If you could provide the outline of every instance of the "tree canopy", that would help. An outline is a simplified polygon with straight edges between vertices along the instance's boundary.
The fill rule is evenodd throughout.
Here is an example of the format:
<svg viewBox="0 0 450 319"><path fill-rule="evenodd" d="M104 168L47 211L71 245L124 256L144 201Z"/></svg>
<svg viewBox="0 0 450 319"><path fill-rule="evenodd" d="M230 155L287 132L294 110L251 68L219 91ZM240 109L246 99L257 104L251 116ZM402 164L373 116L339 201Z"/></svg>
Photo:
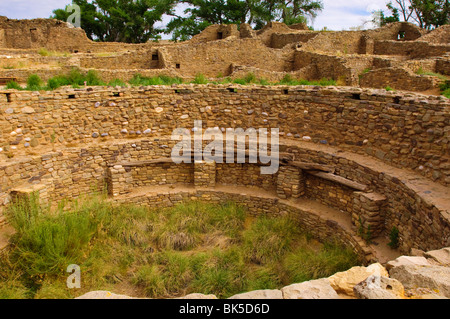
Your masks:
<svg viewBox="0 0 450 319"><path fill-rule="evenodd" d="M449 0L393 0L387 4L387 9L391 12L391 16L386 17L382 11L378 12L380 19L380 24L383 25L387 23L398 21L403 21L415 23L422 28L431 29L450 23L450 4Z"/></svg>
<svg viewBox="0 0 450 319"><path fill-rule="evenodd" d="M79 5L81 12L81 25L90 39L100 41L113 41L133 43L139 43L146 42L151 39L158 39L162 33L172 34L174 40L186 40L195 35L211 24L235 24L248 23L257 29L261 28L270 21L281 21L289 25L301 22L306 23L306 17L314 17L324 8L321 0L178 0L73 0L73 4ZM52 18L66 21L71 14L65 9L54 9ZM170 21L165 28L155 26L157 22L161 22L164 16L170 17ZM182 15L177 14L176 8L185 8Z"/></svg>

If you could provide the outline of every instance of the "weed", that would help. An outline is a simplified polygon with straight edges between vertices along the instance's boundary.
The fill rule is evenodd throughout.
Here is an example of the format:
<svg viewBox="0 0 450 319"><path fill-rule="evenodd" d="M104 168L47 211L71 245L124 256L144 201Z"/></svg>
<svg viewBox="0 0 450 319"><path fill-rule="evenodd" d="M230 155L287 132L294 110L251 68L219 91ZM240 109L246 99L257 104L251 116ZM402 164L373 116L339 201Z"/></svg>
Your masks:
<svg viewBox="0 0 450 319"><path fill-rule="evenodd" d="M393 249L397 249L399 246L399 230L395 227L396 226L392 227L389 237L390 238L390 242L387 244Z"/></svg>

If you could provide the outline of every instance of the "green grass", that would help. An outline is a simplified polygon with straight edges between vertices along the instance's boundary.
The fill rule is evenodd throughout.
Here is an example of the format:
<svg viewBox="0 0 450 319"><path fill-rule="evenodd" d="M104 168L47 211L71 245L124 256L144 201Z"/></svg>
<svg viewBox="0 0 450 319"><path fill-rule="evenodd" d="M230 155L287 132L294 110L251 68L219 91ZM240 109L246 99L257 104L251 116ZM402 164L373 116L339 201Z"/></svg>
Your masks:
<svg viewBox="0 0 450 319"><path fill-rule="evenodd" d="M71 55L69 53L65 52L50 51L44 48L42 48L37 51L37 53L40 55L46 57L70 57Z"/></svg>
<svg viewBox="0 0 450 319"><path fill-rule="evenodd" d="M11 81L7 83L5 88L8 89L12 89L21 90L23 89L18 83L14 81Z"/></svg>
<svg viewBox="0 0 450 319"><path fill-rule="evenodd" d="M137 297L168 298L194 293L214 294L223 299L238 293L260 289L278 289L292 283L324 277L360 264L354 252L333 243L320 244L298 230L296 222L286 217L251 217L244 208L233 203L215 204L192 202L178 205L172 208L155 210L131 205L113 205L102 196L92 197L72 203L70 210L63 210L63 204L55 211L39 205L37 196L33 196L27 201L19 201L10 206L6 216L18 232L12 237L9 249L0 262L0 298L72 298L93 290L106 290L124 294L120 289L127 286ZM68 274L65 270L69 264L76 264L81 266L82 286L81 290L69 290L65 285Z"/></svg>
<svg viewBox="0 0 450 319"><path fill-rule="evenodd" d="M132 85L133 86L144 86L161 85L165 85L182 84L183 80L179 78L162 75L155 77L145 77L139 74L136 74L128 83Z"/></svg>
<svg viewBox="0 0 450 319"><path fill-rule="evenodd" d="M115 79L107 83L100 78L95 70L90 70L85 74L78 69L74 67L68 74L55 76L49 79L46 84L35 74L29 76L25 90L46 90L51 91L63 86L71 86L74 88L79 88L85 85L90 86L106 86L104 85L126 87L128 84L132 86L174 85L186 83L181 78L162 75L155 77L145 77L139 74L135 74L133 78L127 82L120 79ZM244 78L234 78L226 77L215 81L211 81L204 75L200 73L189 83L198 84L232 84L249 85L253 84L262 85L292 85L335 86L337 85L337 81L332 79L323 79L315 81L310 81L302 79L294 79L291 75L286 75L280 82L271 82L266 79L257 77L252 73L248 73ZM19 86L11 87L6 86L6 89L13 88L19 89Z"/></svg>

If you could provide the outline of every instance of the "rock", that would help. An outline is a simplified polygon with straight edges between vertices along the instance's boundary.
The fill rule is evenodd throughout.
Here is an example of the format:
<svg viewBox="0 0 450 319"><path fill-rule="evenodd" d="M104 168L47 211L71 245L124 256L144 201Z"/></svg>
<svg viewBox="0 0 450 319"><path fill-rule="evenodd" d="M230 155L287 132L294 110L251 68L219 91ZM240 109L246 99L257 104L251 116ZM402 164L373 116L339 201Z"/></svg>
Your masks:
<svg viewBox="0 0 450 319"><path fill-rule="evenodd" d="M22 109L22 113L29 114L31 114L35 112L34 108L30 107L25 107Z"/></svg>
<svg viewBox="0 0 450 319"><path fill-rule="evenodd" d="M424 257L441 265L450 266L450 249L449 247L447 248L443 248L443 249L426 252L424 255Z"/></svg>
<svg viewBox="0 0 450 319"><path fill-rule="evenodd" d="M14 109L12 108L7 108L5 111L6 114L10 114L14 113Z"/></svg>
<svg viewBox="0 0 450 319"><path fill-rule="evenodd" d="M406 289L421 288L428 288L434 290L439 294L444 296L450 299L450 267L439 266L435 265L429 266L406 265L402 266L396 267L390 270L390 277L399 280Z"/></svg>
<svg viewBox="0 0 450 319"><path fill-rule="evenodd" d="M348 295L349 296L354 297L353 287L363 281L367 279L369 276L374 275L389 277L389 275L385 268L379 263L375 263L367 267L356 266L347 271L338 273L328 278L332 287L333 287L336 292Z"/></svg>
<svg viewBox="0 0 450 319"><path fill-rule="evenodd" d="M136 299L128 296L113 294L113 293L106 291L93 291L79 297L75 298L76 299Z"/></svg>
<svg viewBox="0 0 450 319"><path fill-rule="evenodd" d="M227 299L283 299L283 295L281 291L279 290L256 290L258 291L254 291L235 295Z"/></svg>
<svg viewBox="0 0 450 319"><path fill-rule="evenodd" d="M156 107L158 108L155 108L155 112L157 113L161 113L165 110L164 109L160 107Z"/></svg>
<svg viewBox="0 0 450 319"><path fill-rule="evenodd" d="M319 280L314 280L297 284L295 284L282 288L281 291L283 295L283 299L340 299L336 292L332 287L327 279L317 279Z"/></svg>
<svg viewBox="0 0 450 319"><path fill-rule="evenodd" d="M386 264L386 268L389 272L390 269L404 265L415 265L424 266L431 265L427 260L427 259L423 257L411 256L402 256L392 261L390 261Z"/></svg>
<svg viewBox="0 0 450 319"><path fill-rule="evenodd" d="M144 130L143 134L147 134L146 135L151 133L151 129L147 129L145 130Z"/></svg>
<svg viewBox="0 0 450 319"><path fill-rule="evenodd" d="M311 137L307 136L303 136L302 139L305 141L311 141Z"/></svg>
<svg viewBox="0 0 450 319"><path fill-rule="evenodd" d="M422 250L414 248L412 248L410 252L410 255L413 256L424 256L424 253L426 253Z"/></svg>
<svg viewBox="0 0 450 319"><path fill-rule="evenodd" d="M207 295L196 293L192 294L190 294L180 298L175 298L178 299L189 299L194 300L194 299L198 300L207 299L216 299L218 298L214 295L210 294L211 295Z"/></svg>
<svg viewBox="0 0 450 319"><path fill-rule="evenodd" d="M92 134L93 139L94 138L98 138L99 137L99 133L95 132Z"/></svg>
<svg viewBox="0 0 450 319"><path fill-rule="evenodd" d="M39 144L38 140L35 138L33 138L30 142L31 147L37 147Z"/></svg>
<svg viewBox="0 0 450 319"><path fill-rule="evenodd" d="M414 299L449 299L445 297L440 295L439 295L434 291L430 289L426 288L417 288L413 289L409 289L405 290L405 295L407 298Z"/></svg>
<svg viewBox="0 0 450 319"><path fill-rule="evenodd" d="M404 287L398 280L382 276L372 275L365 280L354 286L353 290L355 295L359 299L401 299L404 295Z"/></svg>

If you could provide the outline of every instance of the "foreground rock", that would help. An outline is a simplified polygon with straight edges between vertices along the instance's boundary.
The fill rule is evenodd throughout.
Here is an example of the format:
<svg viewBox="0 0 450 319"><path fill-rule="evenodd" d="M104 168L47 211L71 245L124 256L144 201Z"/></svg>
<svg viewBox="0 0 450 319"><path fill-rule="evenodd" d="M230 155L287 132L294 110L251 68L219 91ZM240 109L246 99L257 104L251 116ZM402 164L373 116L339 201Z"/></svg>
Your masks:
<svg viewBox="0 0 450 319"><path fill-rule="evenodd" d="M359 267L361 266L354 267L349 270L344 272L340 272L328 278L331 285L336 292L352 297L356 297L355 296L353 289L356 285L365 280L370 276L373 275L388 277L390 276L387 271L381 264L377 263L371 265L367 267Z"/></svg>
<svg viewBox="0 0 450 319"><path fill-rule="evenodd" d="M450 268L442 266L418 266L405 265L390 269L390 276L395 279L401 282L405 288L411 289L420 288L428 288L440 295L450 298Z"/></svg>
<svg viewBox="0 0 450 319"><path fill-rule="evenodd" d="M218 299L217 298L216 296L211 294L209 295L202 294L198 293L193 293L180 298L175 298L178 299L182 299L199 300L214 299Z"/></svg>
<svg viewBox="0 0 450 319"><path fill-rule="evenodd" d="M339 299L338 295L331 285L328 279L319 279L298 284L294 284L283 288L281 291L283 295L283 299Z"/></svg>
<svg viewBox="0 0 450 319"><path fill-rule="evenodd" d="M372 275L365 280L358 284L353 288L355 296L359 299L402 299L404 296L404 287L398 280L381 276Z"/></svg>
<svg viewBox="0 0 450 319"><path fill-rule="evenodd" d="M431 265L425 257L415 256L402 256L394 260L387 263L386 268L388 271L393 268L405 265L422 266L429 266Z"/></svg>
<svg viewBox="0 0 450 319"><path fill-rule="evenodd" d="M256 290L258 291L254 291L235 295L229 298L230 299L283 299L283 295L281 291L279 290Z"/></svg>
<svg viewBox="0 0 450 319"><path fill-rule="evenodd" d="M433 262L444 266L450 266L450 248L443 248L445 249L431 251L424 253L424 257Z"/></svg>
<svg viewBox="0 0 450 319"><path fill-rule="evenodd" d="M79 297L78 297L74 299L137 299L128 296L115 294L107 291L93 291Z"/></svg>

